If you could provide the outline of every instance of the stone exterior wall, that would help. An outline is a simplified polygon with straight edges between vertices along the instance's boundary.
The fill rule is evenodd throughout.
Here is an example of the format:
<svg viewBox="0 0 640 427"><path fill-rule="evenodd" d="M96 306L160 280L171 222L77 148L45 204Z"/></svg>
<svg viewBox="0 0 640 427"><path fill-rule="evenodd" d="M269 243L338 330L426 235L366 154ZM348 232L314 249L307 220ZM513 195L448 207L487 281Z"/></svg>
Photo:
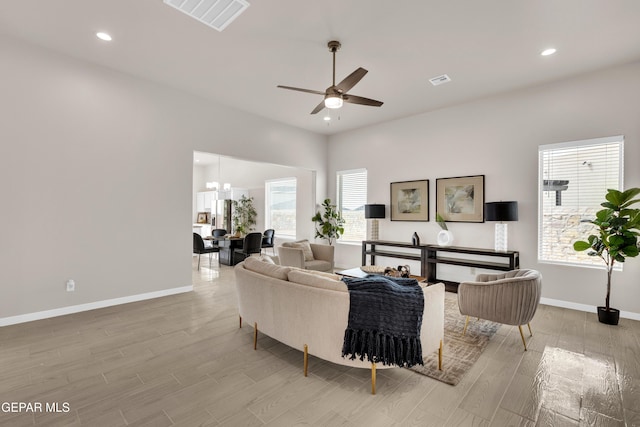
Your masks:
<svg viewBox="0 0 640 427"><path fill-rule="evenodd" d="M545 211L543 217L543 226L549 238L543 243L540 249L540 259L547 261L578 262L582 263L586 262L596 265L602 265L602 260L598 257L594 257L587 255L588 251L580 252L576 252L573 248L573 243L577 240L586 240L590 234L594 234L597 230L595 226L587 222L581 221L595 219L595 213L600 209L592 208L584 208L580 210L576 208L557 206L545 207Z"/></svg>

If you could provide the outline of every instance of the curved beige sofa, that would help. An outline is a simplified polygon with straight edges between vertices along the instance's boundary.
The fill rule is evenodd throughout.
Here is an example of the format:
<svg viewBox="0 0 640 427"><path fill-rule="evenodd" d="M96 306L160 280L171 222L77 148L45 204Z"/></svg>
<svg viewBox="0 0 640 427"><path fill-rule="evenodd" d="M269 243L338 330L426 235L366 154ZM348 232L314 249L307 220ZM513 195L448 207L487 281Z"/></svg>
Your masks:
<svg viewBox="0 0 640 427"><path fill-rule="evenodd" d="M344 334L348 321L349 305L349 295L346 285L335 275L270 264L252 256L235 267L236 282L241 328L243 323L255 326L254 345L259 331L291 347L304 352L304 374L306 375L307 353L335 364L372 369L372 393L375 393L375 370L394 367L341 357ZM425 304L420 338L424 356L436 351L441 351L444 332L444 284L437 284L423 288Z"/></svg>

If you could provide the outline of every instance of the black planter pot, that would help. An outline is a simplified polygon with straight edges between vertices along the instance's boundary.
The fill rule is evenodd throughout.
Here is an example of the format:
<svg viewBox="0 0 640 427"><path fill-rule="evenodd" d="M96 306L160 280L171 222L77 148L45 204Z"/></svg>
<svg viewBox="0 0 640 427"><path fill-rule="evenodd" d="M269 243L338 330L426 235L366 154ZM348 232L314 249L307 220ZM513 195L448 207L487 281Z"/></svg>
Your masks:
<svg viewBox="0 0 640 427"><path fill-rule="evenodd" d="M599 322L610 325L618 325L620 312L618 309L610 308L608 312L605 306L597 306L598 314L598 318Z"/></svg>

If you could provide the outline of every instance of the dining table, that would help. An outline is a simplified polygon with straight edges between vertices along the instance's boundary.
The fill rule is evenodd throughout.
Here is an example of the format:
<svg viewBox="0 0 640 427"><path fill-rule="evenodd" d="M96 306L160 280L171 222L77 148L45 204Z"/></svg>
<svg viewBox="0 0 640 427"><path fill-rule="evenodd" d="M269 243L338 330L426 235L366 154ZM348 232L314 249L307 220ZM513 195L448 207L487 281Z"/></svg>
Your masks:
<svg viewBox="0 0 640 427"><path fill-rule="evenodd" d="M229 266L233 266L242 261L243 257L235 256L235 249L242 249L243 245L244 239L240 237L228 237L213 237L211 238L220 249L219 253L219 257L220 263Z"/></svg>

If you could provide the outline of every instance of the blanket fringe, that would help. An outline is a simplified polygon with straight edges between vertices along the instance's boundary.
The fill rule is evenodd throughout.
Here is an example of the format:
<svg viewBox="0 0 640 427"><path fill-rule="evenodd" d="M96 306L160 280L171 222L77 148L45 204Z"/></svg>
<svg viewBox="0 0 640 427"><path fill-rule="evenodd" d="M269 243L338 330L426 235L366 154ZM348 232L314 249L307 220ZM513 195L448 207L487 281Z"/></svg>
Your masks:
<svg viewBox="0 0 640 427"><path fill-rule="evenodd" d="M357 356L362 362L367 357L367 361L374 363L381 363L384 365L395 365L405 367L411 367L415 365L423 365L422 352L421 343L419 337L395 337L391 335L368 331L346 328L345 333L342 351L342 356L345 357L349 356L350 360L355 360Z"/></svg>

